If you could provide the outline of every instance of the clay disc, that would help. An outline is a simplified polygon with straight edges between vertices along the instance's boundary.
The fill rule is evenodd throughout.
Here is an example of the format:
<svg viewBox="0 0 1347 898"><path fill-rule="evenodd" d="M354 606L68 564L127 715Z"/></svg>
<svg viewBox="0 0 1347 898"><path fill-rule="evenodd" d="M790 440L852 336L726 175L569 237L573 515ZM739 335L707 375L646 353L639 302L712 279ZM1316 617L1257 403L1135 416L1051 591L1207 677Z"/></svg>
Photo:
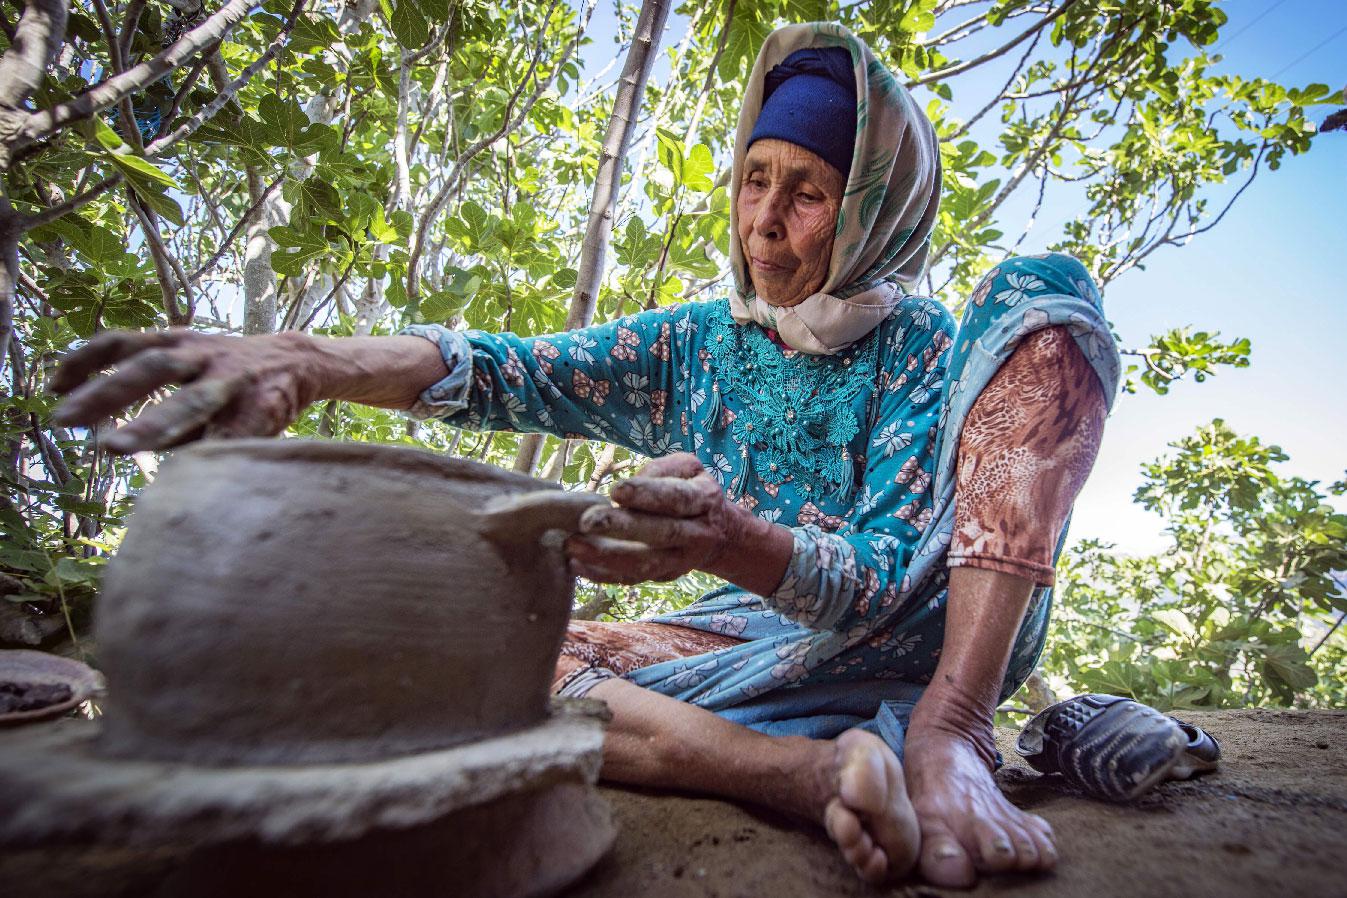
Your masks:
<svg viewBox="0 0 1347 898"><path fill-rule="evenodd" d="M419 898L537 898L554 895L584 874L612 847L616 834L610 807L591 784L560 783L467 808L430 823L406 829L376 831L352 840L297 847L261 846L252 841L234 842L195 851L153 891L154 898L231 898L253 894L284 895L288 898L369 898L373 896L415 896Z"/></svg>
<svg viewBox="0 0 1347 898"><path fill-rule="evenodd" d="M506 796L559 783L594 784L601 761L603 706L596 702L555 702L552 714L540 725L494 738L445 749L366 763L273 766L203 767L178 763L101 757L97 752L98 722L76 718L0 732L0 795L5 796L5 813L0 815L0 845L36 845L75 841L111 845L204 845L248 838L264 845L301 845L352 839L376 830L413 827Z"/></svg>
<svg viewBox="0 0 1347 898"><path fill-rule="evenodd" d="M0 684L28 684L66 687L70 692L69 697L61 701L30 710L0 713L0 726L10 726L59 717L78 706L102 686L102 676L89 666L78 661L44 652L29 650L2 650L0 654Z"/></svg>

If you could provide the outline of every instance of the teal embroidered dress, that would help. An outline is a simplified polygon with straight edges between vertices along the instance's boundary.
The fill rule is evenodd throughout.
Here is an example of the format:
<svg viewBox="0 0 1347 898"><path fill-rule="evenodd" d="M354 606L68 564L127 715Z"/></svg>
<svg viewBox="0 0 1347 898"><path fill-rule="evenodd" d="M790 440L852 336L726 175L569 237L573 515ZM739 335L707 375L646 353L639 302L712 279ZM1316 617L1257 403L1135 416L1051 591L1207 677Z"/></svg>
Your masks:
<svg viewBox="0 0 1347 898"><path fill-rule="evenodd" d="M933 672L942 640L946 571L943 556L952 532L954 459L959 429L975 397L1024 336L1042 327L1066 325L1112 398L1118 377L1118 356L1089 276L1074 259L1055 255L1008 260L979 285L959 330L944 307L930 299L905 296L875 330L836 355L812 355L781 349L757 323L736 324L724 300L658 309L575 332L530 338L420 326L408 330L438 342L451 374L425 391L413 412L472 429L539 431L567 437L612 441L649 456L692 451L732 498L765 519L794 529L794 551L783 580L770 596L757 596L729 585L660 620L749 640L726 650L658 664L627 674L639 685L688 701L765 732L827 737L859 724L877 731L900 753L906 714ZM1051 591L1039 588L1019 634L1002 693L1009 694L1029 675L1041 649Z"/></svg>

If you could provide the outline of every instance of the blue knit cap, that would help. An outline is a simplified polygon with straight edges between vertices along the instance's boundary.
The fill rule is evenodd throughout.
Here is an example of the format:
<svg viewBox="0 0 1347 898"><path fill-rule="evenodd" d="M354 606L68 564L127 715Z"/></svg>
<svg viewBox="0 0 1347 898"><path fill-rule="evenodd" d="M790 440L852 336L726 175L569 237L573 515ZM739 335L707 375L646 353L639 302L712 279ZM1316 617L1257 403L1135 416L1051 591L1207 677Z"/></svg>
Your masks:
<svg viewBox="0 0 1347 898"><path fill-rule="evenodd" d="M839 47L798 49L765 75L763 105L748 142L749 146L760 139L779 139L795 144L820 156L847 178L851 167L857 121L855 91L855 79L850 51Z"/></svg>

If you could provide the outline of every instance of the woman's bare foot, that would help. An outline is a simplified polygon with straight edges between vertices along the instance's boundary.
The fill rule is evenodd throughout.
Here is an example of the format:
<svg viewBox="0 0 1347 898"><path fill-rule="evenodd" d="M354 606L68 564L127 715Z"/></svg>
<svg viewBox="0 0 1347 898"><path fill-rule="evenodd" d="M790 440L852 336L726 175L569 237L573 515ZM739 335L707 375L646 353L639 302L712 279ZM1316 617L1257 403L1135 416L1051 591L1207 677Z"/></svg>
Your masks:
<svg viewBox="0 0 1347 898"><path fill-rule="evenodd" d="M920 842L917 818L908 796L903 769L889 747L875 735L850 729L831 741L795 736L768 736L731 722L704 709L649 691L619 678L601 681L588 694L607 702L614 715L605 737L602 774L604 780L660 788L674 788L759 804L823 826L849 864L867 881L877 882L906 875L915 866Z"/></svg>
<svg viewBox="0 0 1347 898"><path fill-rule="evenodd" d="M878 737L859 730L849 730L827 745L832 749L831 774L824 779L829 791L823 812L823 826L847 861L866 882L879 883L902 876L912 869L918 856L919 834L916 814L908 798L903 769L891 750Z"/></svg>
<svg viewBox="0 0 1347 898"><path fill-rule="evenodd" d="M1051 826L1044 819L1017 809L1002 795L990 772L989 749L972 739L939 728L915 726L908 729L903 758L907 781L921 830L920 872L932 884L949 887L973 886L979 873L1047 871L1055 865L1057 858Z"/></svg>

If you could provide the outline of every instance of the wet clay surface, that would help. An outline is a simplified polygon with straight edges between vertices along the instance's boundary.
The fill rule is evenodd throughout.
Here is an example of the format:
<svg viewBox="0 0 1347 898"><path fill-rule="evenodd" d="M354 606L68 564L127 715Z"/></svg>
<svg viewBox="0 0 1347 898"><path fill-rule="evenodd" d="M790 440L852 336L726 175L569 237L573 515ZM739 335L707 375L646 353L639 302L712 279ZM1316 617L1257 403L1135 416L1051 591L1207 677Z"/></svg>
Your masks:
<svg viewBox="0 0 1347 898"><path fill-rule="evenodd" d="M18 682L0 682L0 714L24 711L32 711L69 701L73 695L73 691L68 685L62 684Z"/></svg>
<svg viewBox="0 0 1347 898"><path fill-rule="evenodd" d="M101 677L96 671L81 662L39 651L21 650L0 650L0 731L59 716L67 712L95 693L101 687ZM3 794L0 794L0 807L4 806Z"/></svg>
<svg viewBox="0 0 1347 898"><path fill-rule="evenodd" d="M1054 874L1043 877L1007 876L987 880L971 891L939 890L915 880L889 889L867 889L847 868L822 834L721 801L603 788L615 810L620 834L613 852L566 898L626 898L637 895L701 898L852 896L1022 895L1028 898L1088 898L1172 896L1347 896L1347 712L1267 711L1189 713L1182 717L1209 730L1222 742L1223 769L1195 781L1167 783L1131 805L1108 805L1080 797L1055 778L1041 778L1013 755L1014 732L999 733L1000 748L1008 762L998 777L1014 804L1044 816L1055 827L1062 861Z"/></svg>
<svg viewBox="0 0 1347 898"><path fill-rule="evenodd" d="M371 763L259 767L216 767L104 758L96 752L99 723L80 719L62 720L0 730L0 871L5 857L24 850L63 845L127 846L137 850L174 845L185 849L245 838L276 846L299 846L356 839L376 830L428 824L469 807L560 782L593 783L598 777L606 706L583 700L560 700L544 723L521 731L439 751L394 757ZM8 894L0 876L0 896Z"/></svg>
<svg viewBox="0 0 1347 898"><path fill-rule="evenodd" d="M202 444L176 452L137 501L125 541L106 573L94 627L110 693L100 751L108 757L224 765L326 763L369 760L444 748L541 722L573 590L556 533L544 527L579 519L573 502L548 519L549 499L568 495L542 481L405 447L290 440L240 440ZM503 500L540 494L544 498L523 510L488 513ZM508 542L490 537L500 529L515 531Z"/></svg>

